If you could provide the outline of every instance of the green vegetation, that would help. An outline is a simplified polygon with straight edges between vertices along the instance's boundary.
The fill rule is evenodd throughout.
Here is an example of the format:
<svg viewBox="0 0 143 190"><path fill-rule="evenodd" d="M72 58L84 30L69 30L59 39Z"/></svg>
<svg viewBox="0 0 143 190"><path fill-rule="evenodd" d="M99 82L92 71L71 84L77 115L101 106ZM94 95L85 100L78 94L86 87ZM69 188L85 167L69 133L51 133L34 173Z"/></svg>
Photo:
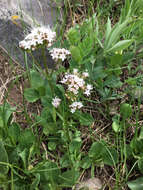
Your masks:
<svg viewBox="0 0 143 190"><path fill-rule="evenodd" d="M55 58L55 54L52 55L56 62L54 70L47 68L44 51L47 44L45 41L41 44L34 47L43 49L43 62L46 69L41 69L37 62L33 67L26 70L25 74L29 82L29 87L24 90L24 101L30 102L30 105L34 107L33 112L29 116L28 108L24 106L23 113L26 126L23 128L18 122L13 119L14 115L17 111L16 107L12 107L8 102L6 97L4 104L0 106L0 187L4 190L55 190L74 189L76 184L80 182L81 176L86 177L98 177L103 183L103 189L113 189L118 190L123 189L142 190L143 178L143 137L142 114L143 82L142 51L143 37L143 1L139 0L113 1L97 0L96 2L92 0L88 1L65 1L65 19L69 10L72 22L70 26L61 37L48 48L52 52L53 47L64 48L70 51L70 55L64 52L66 59L62 57ZM31 53L31 49L25 50L25 55ZM34 109L36 104L38 111Z"/></svg>

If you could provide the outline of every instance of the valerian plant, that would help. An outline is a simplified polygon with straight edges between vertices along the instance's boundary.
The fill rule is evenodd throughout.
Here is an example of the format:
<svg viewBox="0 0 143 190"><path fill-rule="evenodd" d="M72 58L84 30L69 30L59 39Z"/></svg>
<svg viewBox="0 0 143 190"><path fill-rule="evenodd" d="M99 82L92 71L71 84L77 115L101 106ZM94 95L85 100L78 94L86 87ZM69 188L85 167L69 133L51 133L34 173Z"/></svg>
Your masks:
<svg viewBox="0 0 143 190"><path fill-rule="evenodd" d="M126 141L127 131L131 126L129 123L134 114L132 100L128 99L119 106L118 113L114 113L113 117L110 116L110 103L114 100L121 100L125 96L124 85L131 85L132 89L136 82L132 75L131 64L140 49L141 43L140 39L142 36L138 30L142 23L140 19L134 17L137 10L141 5L139 1L131 1L127 0L117 23L112 22L111 18L107 18L106 25L102 27L97 15L94 14L91 18L84 20L81 24L77 24L68 30L65 36L64 47L56 47L56 33L48 27L38 27L31 30L31 31L19 45L27 54L32 54L33 51L42 49L42 54L41 59L43 59L44 69L42 70L38 62L34 60L36 66L29 70L29 75L30 87L24 90L24 96L27 101L31 103L39 103L41 107L40 114L33 113L32 116L34 122L30 122L28 126L24 129L17 123L13 119L13 114L17 110L6 103L0 107L0 156L0 188L6 189L19 190L27 189L40 190L60 190L64 188L73 188L83 174L85 170L90 170L93 178L95 175L95 167L103 167L106 165L115 169L116 189L120 187L120 182L127 183L130 174L137 165L141 173L143 168L142 145L142 128L139 132L137 121L135 132L130 143ZM96 117L97 110L99 109L103 117L112 122L112 140L107 134L107 140L104 134L104 140L100 135L96 134L96 121L98 124ZM54 62L54 69L47 68L46 52L47 48ZM128 185L130 189L140 188L142 177L134 181L128 182ZM128 160L130 161L135 160L135 163L129 172L126 166ZM131 75L127 78L122 77L124 69ZM102 113L100 108L95 104L102 105L105 109ZM89 141L89 145L85 149L85 141ZM68 63L66 67L62 66L64 61ZM95 105L97 109L94 114Z"/></svg>

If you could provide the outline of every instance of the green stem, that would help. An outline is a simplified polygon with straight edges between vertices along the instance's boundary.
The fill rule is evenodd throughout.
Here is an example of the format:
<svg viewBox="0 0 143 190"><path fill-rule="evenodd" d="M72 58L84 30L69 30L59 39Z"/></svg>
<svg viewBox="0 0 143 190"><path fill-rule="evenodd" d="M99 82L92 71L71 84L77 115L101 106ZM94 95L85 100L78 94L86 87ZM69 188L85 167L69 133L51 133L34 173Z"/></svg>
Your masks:
<svg viewBox="0 0 143 190"><path fill-rule="evenodd" d="M45 48L46 49L44 45L42 48L42 53L44 65L47 76L49 75L48 67L47 64L47 60L45 52Z"/></svg>

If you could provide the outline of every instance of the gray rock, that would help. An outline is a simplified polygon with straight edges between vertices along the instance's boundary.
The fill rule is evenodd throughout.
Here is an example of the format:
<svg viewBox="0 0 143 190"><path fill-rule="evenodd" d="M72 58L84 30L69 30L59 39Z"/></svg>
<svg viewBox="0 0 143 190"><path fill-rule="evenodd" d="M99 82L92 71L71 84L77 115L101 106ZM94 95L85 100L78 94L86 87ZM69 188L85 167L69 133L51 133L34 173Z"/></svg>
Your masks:
<svg viewBox="0 0 143 190"><path fill-rule="evenodd" d="M43 25L50 25L50 27L52 27L57 23L59 23L60 24L62 20L62 12L63 14L62 8L63 4L63 0L59 1L62 3L55 4L53 0L51 4L51 0L0 0L0 2L6 9L7 10L11 11L12 10L16 10L25 22L30 23L31 26L34 26L38 24Z"/></svg>
<svg viewBox="0 0 143 190"><path fill-rule="evenodd" d="M76 186L76 190L100 190L102 188L102 184L100 180L97 178L91 178L82 182Z"/></svg>

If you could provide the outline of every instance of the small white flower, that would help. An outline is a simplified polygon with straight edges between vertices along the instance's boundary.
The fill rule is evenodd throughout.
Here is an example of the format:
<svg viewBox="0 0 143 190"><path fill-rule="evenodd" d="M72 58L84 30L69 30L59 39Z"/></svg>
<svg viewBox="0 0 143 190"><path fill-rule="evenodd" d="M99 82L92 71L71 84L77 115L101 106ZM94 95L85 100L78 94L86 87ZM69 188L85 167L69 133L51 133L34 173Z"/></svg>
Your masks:
<svg viewBox="0 0 143 190"><path fill-rule="evenodd" d="M74 75L78 74L78 69L73 69L73 73Z"/></svg>
<svg viewBox="0 0 143 190"><path fill-rule="evenodd" d="M71 113L74 113L76 110L77 109L71 109Z"/></svg>
<svg viewBox="0 0 143 190"><path fill-rule="evenodd" d="M74 113L77 109L81 109L83 106L84 105L80 102L73 102L69 107L71 108L71 112Z"/></svg>
<svg viewBox="0 0 143 190"><path fill-rule="evenodd" d="M90 77L89 76L88 72L83 72L82 75L84 78Z"/></svg>
<svg viewBox="0 0 143 190"><path fill-rule="evenodd" d="M93 86L89 84L88 83L85 89L84 94L88 96L91 94L91 90L93 89Z"/></svg>
<svg viewBox="0 0 143 190"><path fill-rule="evenodd" d="M56 109L60 104L61 102L61 99L57 97L55 97L54 99L53 97L52 104Z"/></svg>
<svg viewBox="0 0 143 190"><path fill-rule="evenodd" d="M92 93L88 90L87 90L83 93L88 96Z"/></svg>
<svg viewBox="0 0 143 190"><path fill-rule="evenodd" d="M93 89L93 86L89 84L87 84L86 89L90 91L91 90Z"/></svg>

